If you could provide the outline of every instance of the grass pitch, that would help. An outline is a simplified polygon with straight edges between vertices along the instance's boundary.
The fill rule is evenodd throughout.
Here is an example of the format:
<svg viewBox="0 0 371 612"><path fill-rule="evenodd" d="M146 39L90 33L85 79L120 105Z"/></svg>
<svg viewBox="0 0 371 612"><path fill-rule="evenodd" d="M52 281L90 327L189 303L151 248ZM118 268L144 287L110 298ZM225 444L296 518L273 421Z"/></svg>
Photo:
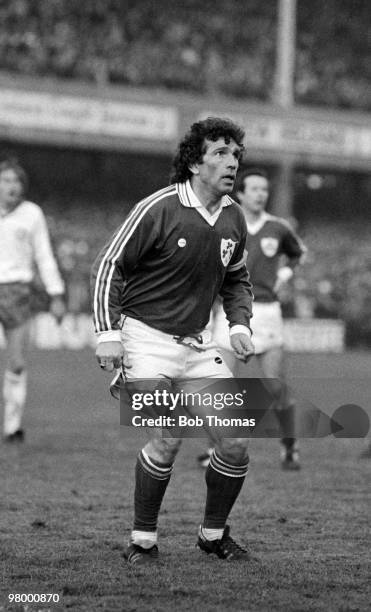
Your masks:
<svg viewBox="0 0 371 612"><path fill-rule="evenodd" d="M185 440L164 501L160 522L160 561L156 567L129 569L122 555L132 521L133 471L135 457L145 438L140 431L119 427L118 403L110 399L107 390L109 376L100 371L91 352L34 352L30 354L29 401L25 418L26 442L21 446L0 445L0 610L24 611L49 610L150 612L191 611L216 612L278 611L286 612L317 611L356 612L370 610L370 556L371 460L359 460L363 440L327 438L301 441L303 468L299 473L280 472L278 442L274 440L253 440L250 447L251 465L250 474L231 516L232 533L240 543L247 543L256 559L246 564L228 563L206 556L195 548L198 524L202 518L205 495L204 474L196 465L195 457L203 447L202 440ZM306 395L322 409L332 409L341 404L357 403L368 409L370 384L366 381L371 368L371 354L290 356L289 375L302 377ZM9 593L54 593L60 595L60 603L9 603Z"/></svg>

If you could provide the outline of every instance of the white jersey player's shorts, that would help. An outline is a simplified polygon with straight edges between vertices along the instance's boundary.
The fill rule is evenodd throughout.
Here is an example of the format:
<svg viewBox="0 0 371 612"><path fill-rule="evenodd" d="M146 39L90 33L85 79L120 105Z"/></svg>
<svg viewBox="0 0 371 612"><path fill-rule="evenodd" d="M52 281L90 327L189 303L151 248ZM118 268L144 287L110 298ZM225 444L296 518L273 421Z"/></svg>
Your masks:
<svg viewBox="0 0 371 612"><path fill-rule="evenodd" d="M27 283L12 282L14 283L0 283L0 322L6 330L14 329L24 324L31 316L30 298L31 292L30 285Z"/></svg>
<svg viewBox="0 0 371 612"><path fill-rule="evenodd" d="M283 345L283 322L280 304L276 301L271 303L253 302L253 316L250 323L253 333L252 340L255 347L255 354L261 354L273 348L280 347ZM213 309L213 314L208 328L211 332L214 340L219 347L225 350L232 351L230 341L228 322L226 318L221 301Z"/></svg>
<svg viewBox="0 0 371 612"><path fill-rule="evenodd" d="M212 339L210 331L206 330L200 334L199 340L193 337L188 337L177 340L174 336L153 328L137 320L125 316L122 327L122 339L125 352L125 361L130 367L124 367L124 373L126 380L167 378L168 379L226 378L234 377L226 365L216 344Z"/></svg>

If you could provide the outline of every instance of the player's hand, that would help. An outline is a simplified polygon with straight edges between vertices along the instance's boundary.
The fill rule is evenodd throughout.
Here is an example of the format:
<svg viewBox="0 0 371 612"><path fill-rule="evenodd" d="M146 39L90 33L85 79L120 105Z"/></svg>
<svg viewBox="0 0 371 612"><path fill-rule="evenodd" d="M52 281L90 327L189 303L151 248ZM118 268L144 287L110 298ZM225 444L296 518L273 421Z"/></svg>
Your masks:
<svg viewBox="0 0 371 612"><path fill-rule="evenodd" d="M61 323L66 312L66 307L65 302L62 296L53 296L50 301L49 310L50 312L56 320L59 325Z"/></svg>
<svg viewBox="0 0 371 612"><path fill-rule="evenodd" d="M235 333L230 336L230 340L233 351L236 358L245 362L245 363L253 356L255 352L255 348L249 334L239 333Z"/></svg>
<svg viewBox="0 0 371 612"><path fill-rule="evenodd" d="M273 288L273 292L277 294L283 286L287 284L293 276L293 269L288 266L283 266L278 270L275 284Z"/></svg>
<svg viewBox="0 0 371 612"><path fill-rule="evenodd" d="M107 371L112 371L115 369L120 368L124 360L124 349L122 343L119 341L108 341L99 343L96 350L96 357L99 364L101 368ZM125 367L130 367L129 364L125 364Z"/></svg>

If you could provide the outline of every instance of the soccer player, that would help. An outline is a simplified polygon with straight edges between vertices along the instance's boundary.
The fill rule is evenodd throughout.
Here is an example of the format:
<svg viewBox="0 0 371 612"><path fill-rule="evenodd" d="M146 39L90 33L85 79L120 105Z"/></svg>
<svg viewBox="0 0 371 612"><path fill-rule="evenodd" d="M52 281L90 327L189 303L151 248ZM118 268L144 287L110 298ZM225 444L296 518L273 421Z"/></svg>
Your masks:
<svg viewBox="0 0 371 612"><path fill-rule="evenodd" d="M283 324L280 304L277 294L281 286L292 278L295 266L299 263L305 251L305 247L286 220L267 213L265 209L269 198L269 181L265 172L259 168L245 170L238 178L236 193L246 220L248 232L246 244L247 253L247 262L254 293L252 327L256 358L266 379L276 379L269 381L270 390L276 399L275 404L276 415L279 421L282 434L281 445L281 467L287 470L299 470L300 466L297 443L294 436L294 400L289 394L285 381L285 372L283 342ZM218 345L227 351L231 350L224 313L221 305L217 303L213 313L212 334ZM204 467L209 459L210 450L198 457L199 463ZM282 257L286 260L282 266Z"/></svg>
<svg viewBox="0 0 371 612"><path fill-rule="evenodd" d="M8 160L0 163L0 322L3 327L7 343L8 356L3 385L4 412L3 427L4 440L8 442L21 442L24 438L24 432L22 428L22 419L26 398L27 373L26 369L25 354L29 328L30 313L30 292L36 266L50 298L50 311L59 321L63 316L65 309L63 297L64 285L59 273L51 248L46 222L42 211L38 205L23 198L28 183L25 171L16 161Z"/></svg>
<svg viewBox="0 0 371 612"><path fill-rule="evenodd" d="M101 367L108 370L122 366L123 374L127 382L145 378L156 379L167 385L174 379L223 378L232 376L205 328L216 296L221 293L230 327L231 346L238 359L247 360L254 352L249 326L252 296L245 260L246 225L241 209L229 196L233 188L243 146L244 131L229 120L211 117L193 124L179 145L173 164L174 170L170 185L139 202L98 257L93 267L94 318L98 341L96 356ZM248 558L247 552L231 538L227 518L238 496L248 469L247 438L223 439L217 429L208 432L215 442L215 448L206 473L207 495L204 519L199 529L198 545L201 550L227 560ZM138 455L135 474L134 524L126 556L130 565L155 561L158 555L157 540L157 521L160 508L180 444L180 439L162 437L161 431L151 430L149 441Z"/></svg>

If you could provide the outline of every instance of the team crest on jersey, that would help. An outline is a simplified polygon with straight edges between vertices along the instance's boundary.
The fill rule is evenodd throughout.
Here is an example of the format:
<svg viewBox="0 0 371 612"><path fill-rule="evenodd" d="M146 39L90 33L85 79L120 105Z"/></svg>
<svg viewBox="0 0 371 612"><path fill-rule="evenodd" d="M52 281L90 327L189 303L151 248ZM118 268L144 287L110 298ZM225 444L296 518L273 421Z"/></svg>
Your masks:
<svg viewBox="0 0 371 612"><path fill-rule="evenodd" d="M266 238L262 238L260 242L261 248L264 254L268 257L272 257L276 255L278 250L279 243L278 239L271 237L264 237Z"/></svg>
<svg viewBox="0 0 371 612"><path fill-rule="evenodd" d="M226 239L222 238L220 247L221 251L221 260L224 266L227 267L230 261L237 243L238 242L235 242L230 239Z"/></svg>

